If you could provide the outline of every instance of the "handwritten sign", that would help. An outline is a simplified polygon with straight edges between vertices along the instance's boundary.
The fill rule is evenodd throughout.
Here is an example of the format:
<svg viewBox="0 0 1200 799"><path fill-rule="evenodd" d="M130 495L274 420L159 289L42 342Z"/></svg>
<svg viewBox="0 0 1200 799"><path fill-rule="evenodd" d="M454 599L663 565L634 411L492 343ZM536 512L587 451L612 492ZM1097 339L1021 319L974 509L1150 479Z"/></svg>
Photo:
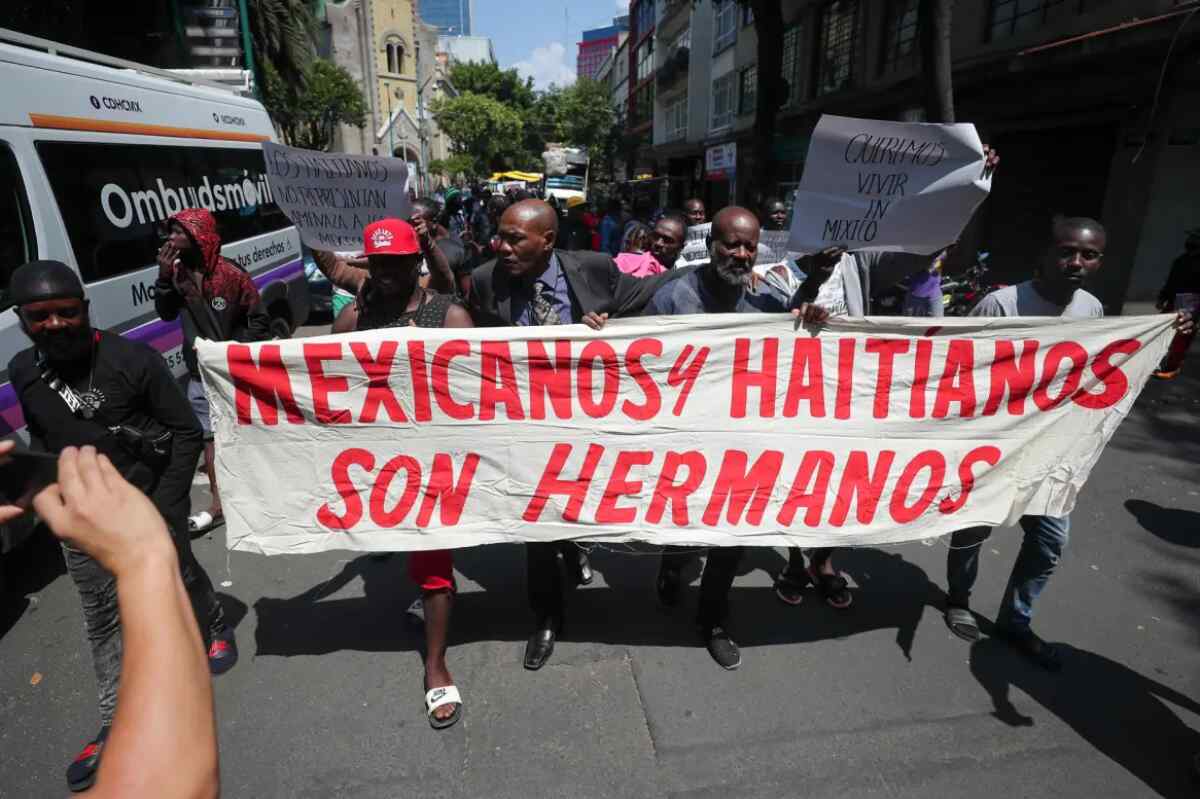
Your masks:
<svg viewBox="0 0 1200 799"><path fill-rule="evenodd" d="M973 124L902 123L824 115L813 134L800 187L796 195L789 249L808 253L839 245L851 250L895 251L930 254L956 241L974 211L990 190L990 177L984 177L984 150Z"/></svg>
<svg viewBox="0 0 1200 799"><path fill-rule="evenodd" d="M363 228L372 222L391 217L407 220L410 214L410 203L407 192L408 166L402 159L310 151L264 141L263 147L267 178L276 203L297 228L304 243L313 248L325 250L361 250Z"/></svg>
<svg viewBox="0 0 1200 799"><path fill-rule="evenodd" d="M675 269L709 262L709 253L707 241L711 228L711 223L704 224L691 226L687 228L685 243L675 264Z"/></svg>

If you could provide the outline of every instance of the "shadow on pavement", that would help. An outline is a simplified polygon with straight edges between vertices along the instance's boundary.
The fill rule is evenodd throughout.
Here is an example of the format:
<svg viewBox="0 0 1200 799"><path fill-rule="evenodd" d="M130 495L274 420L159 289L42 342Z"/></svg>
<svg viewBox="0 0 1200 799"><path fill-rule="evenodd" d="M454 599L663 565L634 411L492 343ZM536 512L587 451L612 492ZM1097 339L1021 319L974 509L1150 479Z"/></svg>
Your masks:
<svg viewBox="0 0 1200 799"><path fill-rule="evenodd" d="M909 660L915 633L926 606L940 607L945 597L921 569L896 553L866 548L840 551L834 562L859 585L853 607L842 612L828 607L811 590L799 608L782 604L771 587L733 586L727 627L741 646L759 646L835 639L880 629L896 629L897 644ZM254 604L257 620L257 655L312 655L344 650L369 651L416 651L423 642L404 622L403 611L418 593L407 577L402 554L380 561L363 555L347 563L338 574L293 598L262 598ZM659 559L652 547L633 555L595 548L590 559L594 570L604 576L605 585L570 591L563 640L621 645L698 646L693 626L699 585L688 585L677 608L664 609L657 602L653 585ZM463 592L456 597L450 645L479 641L525 641L534 619L527 604L522 546L498 545L455 551L456 569L485 590ZM757 548L747 554L741 573L764 567L773 575L785 561L771 549ZM355 579L362 579L364 596L329 599ZM683 573L686 580L698 578L698 562Z"/></svg>
<svg viewBox="0 0 1200 799"><path fill-rule="evenodd" d="M1146 531L1169 543L1185 547L1200 548L1200 513L1183 509L1167 508L1145 500L1132 499L1125 501L1125 507Z"/></svg>
<svg viewBox="0 0 1200 799"><path fill-rule="evenodd" d="M0 557L0 569L4 570L0 585L0 638L4 637L8 632L22 617L30 604L28 596L39 593L67 571L60 544L45 528L39 527L25 543L11 552Z"/></svg>
<svg viewBox="0 0 1200 799"><path fill-rule="evenodd" d="M970 670L992 698L996 718L1013 727L1032 726L1035 720L1023 714L1010 697L1010 686L1031 698L1071 727L1093 747L1129 771L1162 797L1195 797L1197 787L1190 772L1193 757L1200 751L1200 733L1184 724L1166 702L1200 714L1199 703L1104 656L1059 643L1063 669L1057 676L1027 663L1004 642L986 638L971 647Z"/></svg>

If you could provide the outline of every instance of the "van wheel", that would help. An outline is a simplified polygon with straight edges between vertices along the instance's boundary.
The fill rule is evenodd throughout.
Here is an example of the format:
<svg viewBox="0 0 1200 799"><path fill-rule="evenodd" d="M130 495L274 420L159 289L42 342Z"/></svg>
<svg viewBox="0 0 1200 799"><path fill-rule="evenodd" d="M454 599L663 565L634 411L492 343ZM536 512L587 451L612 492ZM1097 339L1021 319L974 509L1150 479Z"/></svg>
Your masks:
<svg viewBox="0 0 1200 799"><path fill-rule="evenodd" d="M270 320L269 329L272 339L286 339L291 338L292 332L292 327L287 319L280 317L275 317Z"/></svg>

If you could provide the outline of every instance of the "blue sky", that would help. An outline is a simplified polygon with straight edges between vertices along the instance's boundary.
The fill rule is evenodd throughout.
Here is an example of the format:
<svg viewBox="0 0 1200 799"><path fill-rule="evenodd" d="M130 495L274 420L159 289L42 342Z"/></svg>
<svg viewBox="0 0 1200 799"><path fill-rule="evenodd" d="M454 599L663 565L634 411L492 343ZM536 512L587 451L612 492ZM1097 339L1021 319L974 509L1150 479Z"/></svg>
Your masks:
<svg viewBox="0 0 1200 799"><path fill-rule="evenodd" d="M574 81L576 53L582 30L610 25L613 16L627 12L628 0L517 0L474 0L473 33L492 38L498 62L502 68L515 67L524 75L532 76L537 88L544 88L552 82L562 85Z"/></svg>

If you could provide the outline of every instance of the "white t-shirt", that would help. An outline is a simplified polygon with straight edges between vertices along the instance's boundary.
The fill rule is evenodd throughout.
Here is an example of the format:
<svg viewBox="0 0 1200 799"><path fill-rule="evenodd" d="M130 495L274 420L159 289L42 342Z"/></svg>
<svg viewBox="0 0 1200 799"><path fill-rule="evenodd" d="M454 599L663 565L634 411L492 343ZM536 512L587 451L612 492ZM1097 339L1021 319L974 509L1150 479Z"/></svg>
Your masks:
<svg viewBox="0 0 1200 799"><path fill-rule="evenodd" d="M1071 318L1102 318L1104 314L1103 306L1095 296L1082 289L1076 289L1066 306L1055 304L1037 292L1031 280L988 293L970 312L969 316L1009 317L1016 316L1037 316Z"/></svg>

